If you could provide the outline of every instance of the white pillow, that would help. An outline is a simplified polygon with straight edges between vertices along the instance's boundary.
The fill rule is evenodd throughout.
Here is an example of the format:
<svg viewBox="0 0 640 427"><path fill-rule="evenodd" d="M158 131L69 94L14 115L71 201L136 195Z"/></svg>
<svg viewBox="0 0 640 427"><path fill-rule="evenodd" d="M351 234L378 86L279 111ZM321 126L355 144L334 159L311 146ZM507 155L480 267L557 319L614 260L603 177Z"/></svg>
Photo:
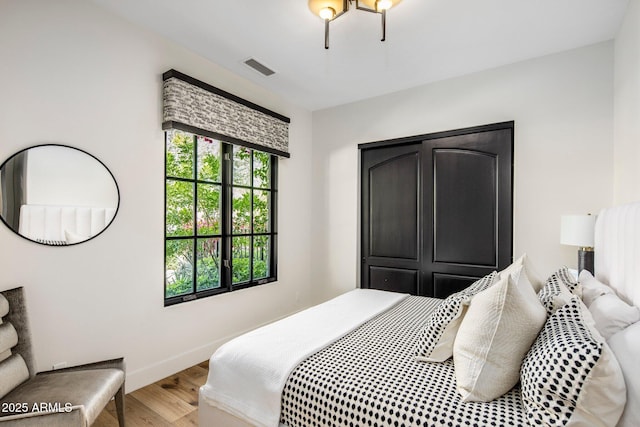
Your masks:
<svg viewBox="0 0 640 427"><path fill-rule="evenodd" d="M616 294L606 294L600 296L593 301L589 307L589 309L595 322L595 327L606 340L616 333L639 321L640 321L640 308L629 305L623 301Z"/></svg>
<svg viewBox="0 0 640 427"><path fill-rule="evenodd" d="M493 284L497 274L495 271L478 280L467 288L448 297L439 305L429 317L419 336L414 355L417 361L436 362L442 362L450 358L453 354L453 344L460 324L472 297Z"/></svg>
<svg viewBox="0 0 640 427"><path fill-rule="evenodd" d="M588 311L578 297L573 297L570 302L556 311L548 319L524 360L520 374L522 400L531 425L610 427L615 426L626 405L626 387L620 366L604 339L587 321Z"/></svg>
<svg viewBox="0 0 640 427"><path fill-rule="evenodd" d="M611 337L608 343L616 358L620 366L625 380L627 392L627 402L634 402L636 403L626 405L625 409L617 427L636 427L640 426L640 405L636 402L640 402L640 375L638 375L638 356L640 353L640 321L619 332Z"/></svg>
<svg viewBox="0 0 640 427"><path fill-rule="evenodd" d="M66 230L64 231L65 237L65 241L69 244L74 244L78 243L83 242L89 239L89 237L80 235L76 233Z"/></svg>
<svg viewBox="0 0 640 427"><path fill-rule="evenodd" d="M614 294L615 292L612 288L594 278L594 276L587 270L582 270L579 275L579 281L582 287L582 299L585 305L589 308L595 299L603 295L610 294Z"/></svg>
<svg viewBox="0 0 640 427"><path fill-rule="evenodd" d="M473 297L457 333L453 349L453 358L458 391L462 396L462 401L477 401L488 402L501 396L515 386L519 380L520 368L523 360L546 320L546 311L538 299L525 274L519 274L520 280L516 285L511 275L507 275L492 286Z"/></svg>
<svg viewBox="0 0 640 427"><path fill-rule="evenodd" d="M516 283L519 283L519 275L523 272L536 293L540 291L544 284L544 282L536 272L528 255L525 253L516 260L510 265L501 271L499 273L499 279L503 278L505 275L509 274L513 276Z"/></svg>

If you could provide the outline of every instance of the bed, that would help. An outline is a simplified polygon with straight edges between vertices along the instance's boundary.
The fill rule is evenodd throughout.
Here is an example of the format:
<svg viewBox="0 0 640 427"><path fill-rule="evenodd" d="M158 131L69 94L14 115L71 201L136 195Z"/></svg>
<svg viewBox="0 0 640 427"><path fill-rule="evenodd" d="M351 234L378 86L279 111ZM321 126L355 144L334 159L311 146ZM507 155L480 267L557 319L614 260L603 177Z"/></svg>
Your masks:
<svg viewBox="0 0 640 427"><path fill-rule="evenodd" d="M433 340L425 334L447 301L380 291L359 289L234 339L216 351L210 361L209 378L198 394L200 426L244 427L249 426L287 427L336 426L471 426L592 425L628 427L640 425L640 369L636 366L640 351L640 305L640 228L640 203L602 210L596 225L596 278L581 275L579 282L569 277L565 268L548 278L535 297L543 300L545 315L527 348L516 384L489 401L479 401L461 393L460 373L455 371L463 358L445 356L437 361L426 361L416 356L416 347ZM609 322L590 310L610 298L620 298L631 313L624 324ZM471 286L468 293L498 289L497 283L506 283L504 289L513 289L513 276L494 274ZM556 346L573 346L575 360L558 358ZM474 303L478 308L480 297L474 296L459 311L471 319ZM466 321L464 316L455 341L460 341ZM595 328L603 324L615 328L601 333ZM542 295L554 289L560 290L546 299ZM591 295L588 309L585 304L587 295ZM448 328L437 335L442 339Z"/></svg>

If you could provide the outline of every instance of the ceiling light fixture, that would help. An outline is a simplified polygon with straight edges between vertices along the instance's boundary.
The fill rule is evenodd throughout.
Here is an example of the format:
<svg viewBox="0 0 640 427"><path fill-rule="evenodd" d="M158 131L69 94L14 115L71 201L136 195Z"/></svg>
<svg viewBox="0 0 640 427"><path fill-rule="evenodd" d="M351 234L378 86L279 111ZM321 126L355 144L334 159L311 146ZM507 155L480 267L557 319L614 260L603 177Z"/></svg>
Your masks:
<svg viewBox="0 0 640 427"><path fill-rule="evenodd" d="M386 11L397 4L402 0L307 0L310 10L324 20L325 28L325 35L324 39L325 45L325 49L329 49L329 22L341 16L349 10L349 6L355 1L356 9L374 13L379 13L382 17L382 34L381 41L385 41L386 37Z"/></svg>

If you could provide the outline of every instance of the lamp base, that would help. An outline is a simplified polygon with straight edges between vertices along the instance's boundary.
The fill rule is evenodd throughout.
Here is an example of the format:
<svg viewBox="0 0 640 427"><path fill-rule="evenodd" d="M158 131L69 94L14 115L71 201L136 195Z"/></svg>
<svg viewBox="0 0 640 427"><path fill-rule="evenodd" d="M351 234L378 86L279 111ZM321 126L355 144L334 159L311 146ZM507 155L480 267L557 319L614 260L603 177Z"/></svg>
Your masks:
<svg viewBox="0 0 640 427"><path fill-rule="evenodd" d="M583 269L589 271L594 276L594 250L586 250L581 248L578 252L578 273L582 271Z"/></svg>

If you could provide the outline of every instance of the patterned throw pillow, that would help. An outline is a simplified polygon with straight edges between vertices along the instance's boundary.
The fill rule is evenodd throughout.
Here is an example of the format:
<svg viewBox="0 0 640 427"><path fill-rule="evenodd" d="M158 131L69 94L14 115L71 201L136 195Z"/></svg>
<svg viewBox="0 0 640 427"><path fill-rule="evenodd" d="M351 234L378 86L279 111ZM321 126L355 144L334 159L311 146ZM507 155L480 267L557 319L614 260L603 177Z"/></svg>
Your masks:
<svg viewBox="0 0 640 427"><path fill-rule="evenodd" d="M580 284L576 278L571 274L566 266L564 266L555 273L565 286L569 289L572 294L582 297L582 288Z"/></svg>
<svg viewBox="0 0 640 427"><path fill-rule="evenodd" d="M574 296L569 303L560 308L549 318L525 358L520 373L522 399L531 425L562 426L568 424L598 426L615 426L623 411L626 401L626 389L620 368L610 349L599 334L585 322L582 302Z"/></svg>
<svg viewBox="0 0 640 427"><path fill-rule="evenodd" d="M571 275L566 267L562 267L548 278L544 285L538 294L538 297L547 311L547 315L550 316L560 307L567 303L573 296L570 285L576 290L577 284L574 279L572 283L570 280Z"/></svg>
<svg viewBox="0 0 640 427"><path fill-rule="evenodd" d="M446 298L431 315L428 319L426 324L422 330L418 339L417 348L415 354L416 360L434 362L442 362L453 356L453 343L465 311L472 297L478 293L492 285L497 274L495 271L475 282L467 288Z"/></svg>

